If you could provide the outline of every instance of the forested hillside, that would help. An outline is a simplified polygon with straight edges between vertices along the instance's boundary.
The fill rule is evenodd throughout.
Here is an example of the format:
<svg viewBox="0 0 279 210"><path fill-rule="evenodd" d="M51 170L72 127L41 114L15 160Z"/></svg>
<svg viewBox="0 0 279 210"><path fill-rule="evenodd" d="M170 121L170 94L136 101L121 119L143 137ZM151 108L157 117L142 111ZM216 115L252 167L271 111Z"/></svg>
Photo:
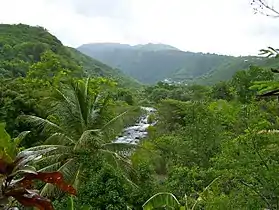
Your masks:
<svg viewBox="0 0 279 210"><path fill-rule="evenodd" d="M212 54L185 52L167 45L160 45L152 44L131 46L127 45L103 43L105 44L85 44L77 48L78 50L111 66L121 69L125 73L135 78L143 83L152 84L169 78L175 81L183 81L187 83L197 82L200 83L207 84L229 79L236 71L246 69L251 65L254 65L263 63L264 58L250 57L236 57Z"/></svg>
<svg viewBox="0 0 279 210"><path fill-rule="evenodd" d="M248 68L227 76L227 80L210 85L184 84L168 84L163 82L135 89L135 83L113 69L74 50L63 46L61 42L42 28L23 25L1 25L0 36L1 63L0 92L0 209L9 210L14 209L65 210L102 210L106 209L121 210L126 209L145 210L168 209L216 210L279 209L279 140L278 136L279 118L278 100L279 92L278 69L275 68L279 58L279 52L273 49L266 50L272 57L264 59L265 68L253 65ZM164 52L168 46L148 46L157 52ZM134 134L139 132L143 133L142 138ZM167 51L177 53L176 49Z"/></svg>
<svg viewBox="0 0 279 210"><path fill-rule="evenodd" d="M132 85L137 85L137 82L133 79L126 76L120 71L112 68L104 64L85 55L74 49L63 46L61 42L54 36L47 32L47 30L41 27L33 27L21 24L15 25L0 24L0 75L3 77L17 77L26 75L27 71L39 65L45 65L41 62L46 62L53 57L56 61L56 68L62 70L63 69L69 71L74 74L82 76L87 75L98 75L113 78L122 83ZM48 72L45 70L44 74L51 74L54 72ZM37 74L36 70L33 71Z"/></svg>

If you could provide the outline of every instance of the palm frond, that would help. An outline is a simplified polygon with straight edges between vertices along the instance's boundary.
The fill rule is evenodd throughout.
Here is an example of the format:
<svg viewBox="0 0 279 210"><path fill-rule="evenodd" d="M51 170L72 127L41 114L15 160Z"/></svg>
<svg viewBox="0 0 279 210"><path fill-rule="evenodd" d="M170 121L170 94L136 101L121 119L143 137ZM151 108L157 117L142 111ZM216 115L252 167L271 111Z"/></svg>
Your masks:
<svg viewBox="0 0 279 210"><path fill-rule="evenodd" d="M98 92L97 92L94 97L94 100L92 104L91 105L91 110L96 110L100 107L100 103L101 105L103 100L104 102L104 93Z"/></svg>
<svg viewBox="0 0 279 210"><path fill-rule="evenodd" d="M19 143L31 132L29 131L24 131L20 133L14 140L18 143Z"/></svg>
<svg viewBox="0 0 279 210"><path fill-rule="evenodd" d="M101 129L103 131L104 131L115 122L118 120L130 111L131 110L128 110L124 112L115 117L105 124Z"/></svg>
<svg viewBox="0 0 279 210"><path fill-rule="evenodd" d="M85 113L84 107L86 107L87 102L83 95L82 94L83 91L81 90L85 87L83 86L81 86L77 83L72 85L73 89L71 90L73 95L73 101L75 106L76 116L79 122L81 128L81 132L84 132L82 131L86 130L86 126L84 117Z"/></svg>
<svg viewBox="0 0 279 210"><path fill-rule="evenodd" d="M138 107L133 107L123 112L117 116L112 119L103 126L101 130L105 130L106 129L118 120L120 119L128 113L132 111L134 111L138 109Z"/></svg>
<svg viewBox="0 0 279 210"><path fill-rule="evenodd" d="M88 114L87 123L90 124L94 124L95 120L98 118L99 114L99 109L97 109L97 106L99 99L101 96L98 91L97 93L96 93L91 97L94 97L90 100L92 100L88 107Z"/></svg>
<svg viewBox="0 0 279 210"><path fill-rule="evenodd" d="M30 115L21 115L20 117L19 115L19 120L21 120L26 123L31 125L38 129L42 129L42 132L45 133L50 134L58 132L59 133L64 133L64 130L58 125L50 121L36 116Z"/></svg>
<svg viewBox="0 0 279 210"><path fill-rule="evenodd" d="M34 164L41 164L39 165L46 164L51 164L59 161L64 158L64 159L70 155L71 153L72 155L72 147L67 146L55 145L43 145L41 146L33 147L25 150L24 152L28 152L33 156L32 154L37 154L35 158L31 159Z"/></svg>
<svg viewBox="0 0 279 210"><path fill-rule="evenodd" d="M77 149L88 146L89 141L93 140L92 139L92 133L96 134L94 136L95 138L94 139L96 143L99 142L97 137L100 137L100 130L98 129L94 129L92 130L88 130L84 131L80 138L78 140L75 145L74 150Z"/></svg>
<svg viewBox="0 0 279 210"><path fill-rule="evenodd" d="M104 93L98 93L95 97L93 103L89 105L91 106L90 111L88 115L88 125L98 125L98 124L100 120L100 116L101 118L102 114L107 107L107 103L109 99L109 96Z"/></svg>
<svg viewBox="0 0 279 210"><path fill-rule="evenodd" d="M10 144L9 146L5 145L6 144L5 141L4 142L1 146L6 146L6 150L7 154L9 154L12 158L16 158L15 157L18 152L19 145L24 138L31 132L29 131L25 131L23 132L22 132L15 138L13 140ZM4 141L5 139L3 138ZM1 135L0 137L1 139Z"/></svg>
<svg viewBox="0 0 279 210"><path fill-rule="evenodd" d="M73 181L72 186L76 189L78 189L79 185L80 187L80 183L84 178L84 176L82 176L82 170L83 172L82 166L83 168L82 164L80 164L78 170L77 169L75 177L74 179L74 183Z"/></svg>
<svg viewBox="0 0 279 210"><path fill-rule="evenodd" d="M29 148L23 151L31 151L50 150L49 152L53 151L54 149L56 153L57 152L60 152L62 150L71 150L71 147L62 145L39 145L41 146L37 146Z"/></svg>
<svg viewBox="0 0 279 210"><path fill-rule="evenodd" d="M53 164L49 164L49 165L45 167L40 169L40 170L37 171L39 172L50 172L57 171L58 168L59 170L59 166L60 168L62 163L61 162L57 162Z"/></svg>
<svg viewBox="0 0 279 210"><path fill-rule="evenodd" d="M16 165L15 166L13 169L14 171L19 170L24 167L26 166L26 164L37 159L39 157L40 157L45 154L56 149L57 148L51 147L43 149L34 151L26 150L20 152L15 158Z"/></svg>
<svg viewBox="0 0 279 210"><path fill-rule="evenodd" d="M60 91L59 89L55 89L56 96L54 97L57 99L56 102L58 101L62 101L67 104L68 104L68 107L70 107L72 103L65 94Z"/></svg>
<svg viewBox="0 0 279 210"><path fill-rule="evenodd" d="M24 150L19 153L18 154L16 157L17 161L18 160L25 158L29 156L37 156L46 154L53 151L57 149L58 148L52 145L48 146L46 147L39 146L37 147L29 148Z"/></svg>
<svg viewBox="0 0 279 210"><path fill-rule="evenodd" d="M123 156L130 156L128 155L137 148L140 147L134 144L126 143L107 143L102 145L102 149L105 149L110 151L115 152L122 155Z"/></svg>
<svg viewBox="0 0 279 210"><path fill-rule="evenodd" d="M84 88L84 94L83 92L84 98L88 98L88 94L89 84L90 79L88 76L85 81Z"/></svg>
<svg viewBox="0 0 279 210"><path fill-rule="evenodd" d="M44 144L49 145L70 145L75 143L73 139L69 138L69 137L62 133L55 133L53 134L49 137L47 139L44 143Z"/></svg>
<svg viewBox="0 0 279 210"><path fill-rule="evenodd" d="M74 135L77 136L82 134L84 130L88 127L86 122L88 113L88 104L89 102L87 93L85 94L86 89L88 92L87 82L83 82L71 81L71 83L67 85L62 86L60 90L58 90L55 99L57 104L56 104L54 112L58 115L62 123L67 130L68 135L70 136Z"/></svg>
<svg viewBox="0 0 279 210"><path fill-rule="evenodd" d="M104 136L104 140L107 142L112 140L114 138L122 131L125 121L125 116L132 111L136 110L138 108L132 107L134 108L130 108L127 110L118 115L105 124L101 129Z"/></svg>
<svg viewBox="0 0 279 210"><path fill-rule="evenodd" d="M114 152L107 150L100 149L99 152L104 155L109 164L113 166L115 168L119 169L123 172L122 175L123 178L134 187L138 188L138 186L128 177L132 177L135 178L136 176L136 172L132 166L132 164L130 160L125 158L118 154Z"/></svg>
<svg viewBox="0 0 279 210"><path fill-rule="evenodd" d="M123 157L115 152L107 150L101 149L100 148L100 152L104 154L104 153L107 154L108 154L115 158L115 162L116 161L118 165L116 166L120 166L119 164L120 162L125 163L123 164L131 168L133 167L131 167L131 163L130 159Z"/></svg>
<svg viewBox="0 0 279 210"><path fill-rule="evenodd" d="M44 168L47 165L52 165L68 159L69 159L70 156L71 158L71 153L65 153L61 154L55 154L51 155L43 156L40 158L32 162L37 166L39 166ZM42 169L41 167L40 171Z"/></svg>
<svg viewBox="0 0 279 210"><path fill-rule="evenodd" d="M98 121L98 119L100 116L100 110L98 109L92 109L91 111L90 109L90 114L89 114L87 122L88 122L88 125L92 125L89 127L94 127L94 125L96 125Z"/></svg>
<svg viewBox="0 0 279 210"><path fill-rule="evenodd" d="M83 129L86 129L88 125L88 123L87 121L89 113L88 106L90 102L89 98L88 97L89 82L89 78L87 78L84 83L80 83L76 92L77 93L77 97L80 105L80 108L82 116L83 121L85 125L85 128Z"/></svg>

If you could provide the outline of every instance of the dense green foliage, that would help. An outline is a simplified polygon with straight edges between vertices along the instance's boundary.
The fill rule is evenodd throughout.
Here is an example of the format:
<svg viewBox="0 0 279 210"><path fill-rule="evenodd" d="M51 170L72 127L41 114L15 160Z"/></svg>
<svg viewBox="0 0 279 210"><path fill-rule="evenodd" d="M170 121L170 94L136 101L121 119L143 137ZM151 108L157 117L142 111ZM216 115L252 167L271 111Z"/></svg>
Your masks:
<svg viewBox="0 0 279 210"><path fill-rule="evenodd" d="M118 70L114 69L102 63L82 54L77 50L63 46L61 42L54 36L47 32L47 30L41 27L33 27L21 24L17 25L12 25L0 24L0 77L12 77L25 76L27 72L31 67L38 75L45 74L50 75L54 72L49 72L49 66L42 64L52 59L56 63L52 63L53 71L61 70L68 71L75 75L84 76L84 75L91 76L102 76L115 79L126 85L139 85L136 81L126 76ZM40 68L42 72L38 73L36 70Z"/></svg>
<svg viewBox="0 0 279 210"><path fill-rule="evenodd" d="M236 71L246 69L251 65L264 64L266 62L265 58L255 57L250 56L244 57L222 56L224 55L185 52L170 46L150 44L133 46L117 44L85 44L76 49L109 65L121 69L125 73L135 78L143 83L150 84L154 84L165 79L171 79L174 81L183 81L187 83L191 83L212 84L221 80L227 80L231 78Z"/></svg>
<svg viewBox="0 0 279 210"><path fill-rule="evenodd" d="M251 65L247 70L236 71L229 80L216 83L211 86L159 83L136 91L126 79L123 83L117 81L122 74L101 63L79 53L72 49L66 48L54 37L41 28L22 25L14 26L2 25L4 32L0 31L1 42L10 43L10 47L1 47L0 110L0 121L6 123L6 130L13 139L23 131L31 131L22 141L11 147L5 144L5 136L0 134L0 158L12 149L17 150L33 151L55 147L56 151L50 151L31 163L41 171L57 171L63 174L66 181L77 189L77 197L69 197L53 186L37 184L41 194L51 199L56 209L153 209L166 206L181 209L279 209L279 170L279 152L278 130L279 122L278 99L278 80L272 71ZM158 122L147 128L148 136L140 141L139 145L116 143L112 142L127 125L134 125L141 114L139 105L155 107L157 111L148 117L147 122ZM37 40L38 44L45 47L37 57L27 55L37 55L37 48L28 47L21 51L16 46L21 44L27 32L26 42ZM166 46L141 48L149 53L163 53L166 47L171 52L177 51ZM270 58L265 64L271 64L277 62L276 58ZM5 36L16 31L21 35ZM49 36L38 35L38 30Z"/></svg>
<svg viewBox="0 0 279 210"><path fill-rule="evenodd" d="M218 177L220 178L209 188L196 205L195 209L261 209L265 208L272 209L278 209L278 196L277 187L279 183L277 178L278 158L277 154L278 140L277 132L278 124L278 104L276 98L260 99L257 95L256 87L250 88L254 83L259 84L276 84L272 72L256 67L252 67L247 71L238 71L230 81L219 83L211 87L195 86L171 86L161 83L154 87L146 90L150 100L155 99L158 107L158 123L154 128L150 128L150 138L143 142L143 146L153 150L153 155L143 159L153 165L155 174L164 183L164 191L172 192L180 201L181 207L185 205L184 195L187 194L187 206L192 206L196 201L198 193L202 192L209 184L213 180ZM154 198L153 202L161 206L161 201Z"/></svg>

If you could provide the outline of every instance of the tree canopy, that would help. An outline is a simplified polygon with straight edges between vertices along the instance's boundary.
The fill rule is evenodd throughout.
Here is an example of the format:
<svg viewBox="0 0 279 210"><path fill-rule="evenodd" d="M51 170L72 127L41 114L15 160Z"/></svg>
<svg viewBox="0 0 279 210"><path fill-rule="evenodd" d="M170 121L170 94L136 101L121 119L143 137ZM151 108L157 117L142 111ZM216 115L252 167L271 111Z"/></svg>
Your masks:
<svg viewBox="0 0 279 210"><path fill-rule="evenodd" d="M279 163L279 150L278 131L279 121L278 100L279 88L277 63L279 51L271 47L261 51L270 57L264 59L264 67L253 65L245 65L226 76L226 80L216 82L211 78L212 85L160 82L153 85L143 86L122 73L71 48L63 46L61 42L43 28L24 25L9 25L1 24L0 29L0 196L0 208L7 209L36 207L41 210L64 209L142 209L146 210L163 209L279 209L278 173ZM216 61L208 59L214 55L196 55L186 54L198 62L200 70L194 73L198 75L214 63L227 58L215 55ZM136 50L148 52L152 57L168 50L170 57L178 50L169 46L138 46ZM226 74L226 65L220 65L219 73ZM230 57L228 63L233 66L238 58ZM137 140L135 145L125 138L128 136ZM217 71L209 71L207 79ZM143 132L142 137L136 136L136 132ZM201 57L205 58L209 62L202 63ZM116 139L126 139L120 144Z"/></svg>

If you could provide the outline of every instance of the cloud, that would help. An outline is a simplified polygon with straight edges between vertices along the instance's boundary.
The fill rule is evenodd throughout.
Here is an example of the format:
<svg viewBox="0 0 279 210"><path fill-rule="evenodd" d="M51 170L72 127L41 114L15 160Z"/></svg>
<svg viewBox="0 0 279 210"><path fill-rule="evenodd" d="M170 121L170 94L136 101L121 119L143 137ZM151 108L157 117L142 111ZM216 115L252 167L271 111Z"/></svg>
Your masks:
<svg viewBox="0 0 279 210"><path fill-rule="evenodd" d="M57 36L64 44L76 47L84 43L101 42L116 42L134 44L142 44L150 42L159 43L166 43L187 51L202 52L209 52L238 55L257 54L260 49L269 46L279 47L279 41L277 38L279 31L279 19L274 19L254 14L249 0L137 0L24 0L1 0L0 5L0 22L5 23L24 23L32 25L41 25Z"/></svg>
<svg viewBox="0 0 279 210"><path fill-rule="evenodd" d="M84 15L90 17L104 17L121 19L124 18L128 18L131 14L130 9L130 5L131 1L129 0L101 0L86 0L80 1L74 0L72 1L74 8L74 10L79 14Z"/></svg>

